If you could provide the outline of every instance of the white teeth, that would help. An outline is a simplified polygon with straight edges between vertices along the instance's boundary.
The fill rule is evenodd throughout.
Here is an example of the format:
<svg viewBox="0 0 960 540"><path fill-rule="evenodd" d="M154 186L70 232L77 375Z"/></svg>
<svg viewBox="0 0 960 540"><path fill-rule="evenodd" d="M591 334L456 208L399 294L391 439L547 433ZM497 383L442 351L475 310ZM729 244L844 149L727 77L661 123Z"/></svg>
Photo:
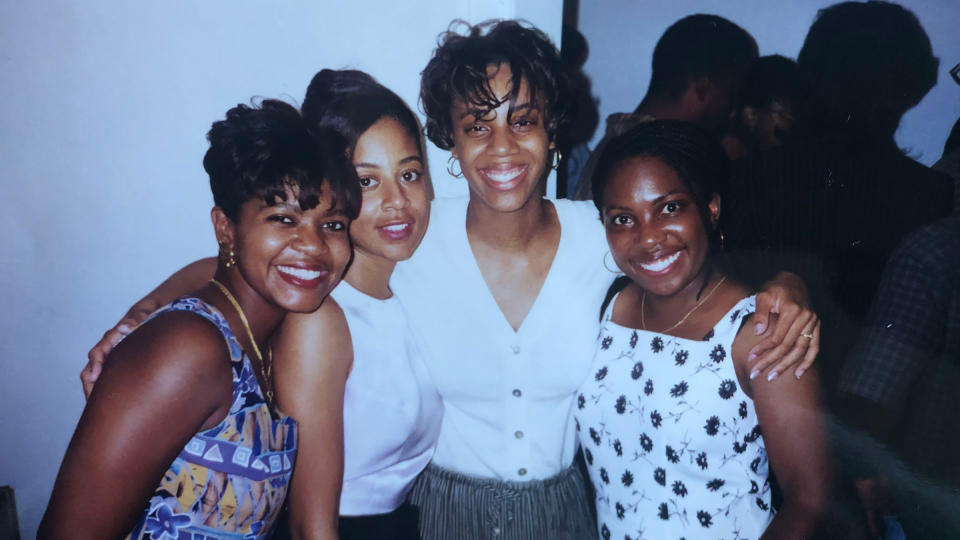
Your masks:
<svg viewBox="0 0 960 540"><path fill-rule="evenodd" d="M506 183L515 179L518 175L522 173L523 168L513 168L506 171L500 171L488 170L484 171L486 176L491 180L497 183Z"/></svg>
<svg viewBox="0 0 960 540"><path fill-rule="evenodd" d="M409 223L402 223L398 224L387 225L382 228L392 232L400 232L405 230L409 227Z"/></svg>
<svg viewBox="0 0 960 540"><path fill-rule="evenodd" d="M660 259L648 264L641 264L640 266L645 270L654 272L658 272L663 270L670 266L674 262L676 261L680 254L680 252L675 252L673 255Z"/></svg>
<svg viewBox="0 0 960 540"><path fill-rule="evenodd" d="M313 280L319 278L322 272L311 270L287 266L278 266L277 268L282 272L304 280Z"/></svg>

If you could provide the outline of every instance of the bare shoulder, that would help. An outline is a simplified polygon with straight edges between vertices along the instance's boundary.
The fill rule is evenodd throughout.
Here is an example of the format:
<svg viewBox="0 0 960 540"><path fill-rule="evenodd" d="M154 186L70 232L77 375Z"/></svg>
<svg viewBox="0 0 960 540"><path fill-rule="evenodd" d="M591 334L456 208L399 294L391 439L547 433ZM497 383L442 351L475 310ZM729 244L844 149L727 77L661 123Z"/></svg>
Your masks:
<svg viewBox="0 0 960 540"><path fill-rule="evenodd" d="M332 297L328 297L316 311L304 314L288 313L273 339L274 359L278 376L289 370L301 372L320 369L325 365L329 367L345 367L348 371L352 360L352 343L348 324L343 310Z"/></svg>
<svg viewBox="0 0 960 540"><path fill-rule="evenodd" d="M199 316L188 312L176 311L161 314L140 327L120 343L110 354L110 360L105 368L142 381L149 381L154 388L176 387L183 391L193 388L209 389L212 382L230 392L232 381L229 351L223 335L213 324Z"/></svg>

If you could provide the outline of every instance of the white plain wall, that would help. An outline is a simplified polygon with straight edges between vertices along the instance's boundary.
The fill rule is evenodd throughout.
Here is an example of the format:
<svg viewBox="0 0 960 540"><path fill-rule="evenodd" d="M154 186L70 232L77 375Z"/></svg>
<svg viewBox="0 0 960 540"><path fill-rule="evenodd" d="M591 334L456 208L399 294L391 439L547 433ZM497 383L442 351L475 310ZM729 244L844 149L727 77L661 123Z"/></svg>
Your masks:
<svg viewBox="0 0 960 540"><path fill-rule="evenodd" d="M559 41L561 12L560 0L464 0L255 2L248 0L132 2L46 0L0 3L0 70L4 95L0 103L0 176L3 188L0 203L0 294L6 307L0 315L0 484L15 486L23 538L33 538L64 450L84 404L78 378L87 350L133 302L181 265L217 251L208 218L212 201L202 164L206 130L232 106L256 96L281 97L298 104L312 75L322 67L365 69L416 108L419 78L439 35L455 17L477 22L490 18L524 17ZM465 192L465 186L443 173L447 155L431 146L429 157L438 196Z"/></svg>
<svg viewBox="0 0 960 540"><path fill-rule="evenodd" d="M607 115L617 112L633 111L645 93L649 82L653 48L665 29L682 17L696 13L716 14L735 22L753 35L762 55L779 54L795 59L818 9L835 4L840 0L792 0L788 2L764 0L675 0L668 1L610 0L597 1L581 0L578 26L590 45L589 57L584 69L593 82L593 93L599 100L601 122L590 144L594 146L603 134ZM935 54L940 58L939 82L919 105L905 115L895 138L911 157L929 165L939 159L946 137L960 113L960 89L950 77L949 70L960 61L960 33L957 26L960 19L960 3L955 0L903 0L898 2L915 13L928 34Z"/></svg>

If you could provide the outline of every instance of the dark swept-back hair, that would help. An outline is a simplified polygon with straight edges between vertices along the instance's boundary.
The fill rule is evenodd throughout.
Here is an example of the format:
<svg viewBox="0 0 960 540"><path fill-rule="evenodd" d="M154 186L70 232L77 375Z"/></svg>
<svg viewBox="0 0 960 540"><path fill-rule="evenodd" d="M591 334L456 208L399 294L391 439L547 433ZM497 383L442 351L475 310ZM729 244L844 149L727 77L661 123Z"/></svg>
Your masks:
<svg viewBox="0 0 960 540"><path fill-rule="evenodd" d="M535 27L513 20L489 21L472 26L462 21L454 21L449 30L440 36L437 48L422 74L420 100L426 116L426 136L439 148L449 150L454 144L451 110L456 102L464 102L481 117L502 103L492 91L487 70L489 66L506 65L510 68L512 83L508 99L512 113L523 79L529 86L532 104L544 112L544 124L550 140L554 141L557 134L572 118L574 105L565 71L558 52L547 36ZM465 26L466 33L456 32L455 27Z"/></svg>
<svg viewBox="0 0 960 540"><path fill-rule="evenodd" d="M612 138L602 151L598 159L596 171L592 178L594 202L602 217L604 192L616 167L623 162L633 157L648 157L657 158L673 169L692 195L705 229L711 237L712 248L716 248L718 232L710 233L713 228L710 222L708 206L713 194L724 195L729 181L729 161L718 140L696 124L675 120L658 120L640 124L622 134Z"/></svg>
<svg viewBox="0 0 960 540"><path fill-rule="evenodd" d="M336 70L324 69L317 73L309 84L301 109L304 119L311 130L332 129L344 137L351 155L360 136L381 118L394 118L415 141L418 152L423 156L422 134L416 117L399 96L379 83L367 73L356 70Z"/></svg>
<svg viewBox="0 0 960 540"><path fill-rule="evenodd" d="M340 208L349 219L355 219L360 210L361 194L355 170L346 156L343 138L334 132L311 133L297 110L289 104L276 100L267 99L251 106L240 104L226 112L226 119L214 122L207 135L210 145L202 161L208 175L215 204L232 220L237 221L241 205L254 198L261 198L270 206L287 198L288 191L295 193L301 209L310 209L318 205L324 181L328 183L334 207Z"/></svg>
<svg viewBox="0 0 960 540"><path fill-rule="evenodd" d="M886 2L841 2L819 11L807 35L797 60L800 67L811 86L811 93L806 114L813 128L842 128L889 137L895 132L903 113L918 103L936 83L939 61L933 54L928 36L913 13L899 5Z"/></svg>
<svg viewBox="0 0 960 540"><path fill-rule="evenodd" d="M695 14L681 19L667 29L656 44L653 55L652 72L648 93L649 97L674 97L680 95L690 84L703 77L722 82L725 78L735 76L745 71L752 60L758 56L758 47L753 37L741 27L726 19L715 15Z"/></svg>

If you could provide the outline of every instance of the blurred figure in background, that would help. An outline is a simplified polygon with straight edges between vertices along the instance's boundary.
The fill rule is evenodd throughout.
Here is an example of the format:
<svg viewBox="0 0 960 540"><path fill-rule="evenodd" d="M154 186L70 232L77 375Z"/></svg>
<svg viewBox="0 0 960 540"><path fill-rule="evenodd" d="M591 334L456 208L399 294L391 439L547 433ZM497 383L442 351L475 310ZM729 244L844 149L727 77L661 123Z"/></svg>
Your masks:
<svg viewBox="0 0 960 540"><path fill-rule="evenodd" d="M751 63L758 55L757 44L751 35L733 22L715 15L697 14L682 18L667 29L658 41L653 53L652 74L647 93L633 113L619 113L608 116L605 135L592 154L599 155L608 140L625 132L639 123L656 119L665 120L680 120L694 123L718 137L724 132L731 115L736 107L744 76ZM591 179L597 158L591 158L580 175L575 198L579 200L592 200Z"/></svg>
<svg viewBox="0 0 960 540"><path fill-rule="evenodd" d="M798 66L794 60L778 55L771 55L755 59L745 77L739 102L722 140L725 151L730 159L737 159L781 145L787 140L794 123L795 114L804 90Z"/></svg>
<svg viewBox="0 0 960 540"><path fill-rule="evenodd" d="M839 374L865 323L884 268L897 245L913 230L951 214L954 186L950 179L907 157L893 139L902 115L919 102L936 82L938 64L927 35L914 14L898 5L884 2L844 2L819 11L798 56L798 66L810 89L797 113L794 137L784 145L736 162L723 226L732 263L742 278L754 282L762 281L772 270L786 268L802 277L809 286L814 305L824 321L823 344L818 361L833 407ZM850 537L865 534L865 523L849 477L843 480L847 495L835 496L833 532ZM840 428L833 437L839 472L873 459L864 453L863 439Z"/></svg>

